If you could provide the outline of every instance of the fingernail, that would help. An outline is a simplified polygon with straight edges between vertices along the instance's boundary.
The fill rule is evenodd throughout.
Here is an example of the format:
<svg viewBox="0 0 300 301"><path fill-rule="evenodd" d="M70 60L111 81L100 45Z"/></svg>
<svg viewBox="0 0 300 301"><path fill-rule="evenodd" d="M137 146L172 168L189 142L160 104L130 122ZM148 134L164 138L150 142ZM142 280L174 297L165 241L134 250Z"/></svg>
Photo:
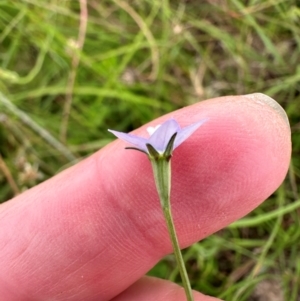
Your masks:
<svg viewBox="0 0 300 301"><path fill-rule="evenodd" d="M270 107L278 113L284 120L288 126L290 126L288 118L286 113L279 103L270 97L264 94L260 93L256 93L252 94L244 95L248 98L256 102L268 105Z"/></svg>

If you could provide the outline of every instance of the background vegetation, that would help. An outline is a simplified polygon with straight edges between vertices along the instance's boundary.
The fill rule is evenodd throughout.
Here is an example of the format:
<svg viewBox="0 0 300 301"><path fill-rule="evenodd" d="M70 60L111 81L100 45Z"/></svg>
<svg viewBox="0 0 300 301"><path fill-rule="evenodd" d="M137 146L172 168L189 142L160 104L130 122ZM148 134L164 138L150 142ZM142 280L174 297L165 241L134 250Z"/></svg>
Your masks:
<svg viewBox="0 0 300 301"><path fill-rule="evenodd" d="M129 131L165 113L211 97L234 94L245 94L260 91L278 100L287 112L291 123L293 139L293 159L287 179L276 193L248 217L188 249L184 253L193 287L206 293L228 300L300 300L300 263L299 259L300 243L299 211L300 203L298 194L300 167L299 151L300 147L300 10L299 1L285 0L180 1L156 0L102 0L71 0L25 0L19 1L1 0L0 8L0 200L4 201L50 177L61 170L97 150L113 139L105 129L110 128ZM150 274L181 282L171 255L154 267Z"/></svg>

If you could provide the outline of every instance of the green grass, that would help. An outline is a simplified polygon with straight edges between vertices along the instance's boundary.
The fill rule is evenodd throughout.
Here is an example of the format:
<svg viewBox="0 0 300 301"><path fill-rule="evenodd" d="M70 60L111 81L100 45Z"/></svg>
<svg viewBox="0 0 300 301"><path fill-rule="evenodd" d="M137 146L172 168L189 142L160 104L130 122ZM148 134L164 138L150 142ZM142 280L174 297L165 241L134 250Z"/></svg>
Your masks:
<svg viewBox="0 0 300 301"><path fill-rule="evenodd" d="M296 301L300 294L299 283L300 266L298 261L300 234L299 208L300 144L300 10L298 2L289 0L239 1L169 1L165 0L117 1L89 1L88 8L89 14L82 52L73 45L78 38L80 21L83 26L79 1L61 1L27 0L17 1L1 0L0 5L0 150L1 157L0 186L0 198L2 202L12 197L16 193L35 185L102 147L114 138L105 129L110 128L128 131L172 110L212 97L234 94L245 94L260 91L278 100L288 113L292 128L293 156L290 171L281 188L249 216L186 250L184 254L194 288L226 300L255 300L252 296L255 286L266 279L280 282L285 300ZM168 256L149 273L181 282L173 258ZM68 86L72 93L70 115L66 103ZM70 80L71 73L76 74L74 86ZM80 64L72 63L74 56L80 58Z"/></svg>

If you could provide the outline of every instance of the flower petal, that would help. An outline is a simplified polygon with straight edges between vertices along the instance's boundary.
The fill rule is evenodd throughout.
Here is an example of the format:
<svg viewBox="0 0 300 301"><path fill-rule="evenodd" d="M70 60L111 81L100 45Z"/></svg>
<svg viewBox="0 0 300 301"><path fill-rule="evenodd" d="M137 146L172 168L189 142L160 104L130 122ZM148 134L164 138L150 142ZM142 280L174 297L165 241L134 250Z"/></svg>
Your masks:
<svg viewBox="0 0 300 301"><path fill-rule="evenodd" d="M170 119L166 121L151 135L152 136L148 139L147 143L151 145L158 151L162 153L164 152L172 136L179 131L180 131L180 127L176 120L172 119Z"/></svg>
<svg viewBox="0 0 300 301"><path fill-rule="evenodd" d="M209 119L207 118L205 119L203 119L180 130L177 135L175 140L173 149L177 148L177 147L187 139L202 125Z"/></svg>
<svg viewBox="0 0 300 301"><path fill-rule="evenodd" d="M108 131L115 135L117 137L126 142L127 142L148 153L147 146L146 148L147 139L133 135L108 129Z"/></svg>
<svg viewBox="0 0 300 301"><path fill-rule="evenodd" d="M154 127L149 127L148 126L147 131L149 134L150 137L160 126L160 124Z"/></svg>

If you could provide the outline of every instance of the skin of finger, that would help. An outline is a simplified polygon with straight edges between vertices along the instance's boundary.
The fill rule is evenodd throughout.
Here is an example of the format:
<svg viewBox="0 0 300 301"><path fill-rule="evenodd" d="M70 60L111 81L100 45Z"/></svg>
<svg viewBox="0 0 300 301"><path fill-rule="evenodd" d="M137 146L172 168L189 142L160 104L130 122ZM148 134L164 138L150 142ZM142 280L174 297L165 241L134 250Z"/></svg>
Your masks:
<svg viewBox="0 0 300 301"><path fill-rule="evenodd" d="M172 251L156 191L149 161L144 154L130 150L123 150L127 143L117 140L89 158L19 196L3 205L0 215L0 291L7 301L38 300L71 300L102 301L111 299L135 282L164 256ZM185 247L220 229L249 212L263 201L280 185L288 169L291 148L289 127L271 107L242 96L230 96L205 101L164 116L135 131L137 135L147 136L146 127L157 125L172 116L184 127L205 117L210 119L176 150L172 159L172 209L181 247Z"/></svg>
<svg viewBox="0 0 300 301"><path fill-rule="evenodd" d="M111 301L149 301L158 300L171 301L186 301L186 297L183 288L169 281L164 280L151 277L143 277L123 292L118 296L112 299ZM222 301L216 298L204 295L198 292L194 291L193 293L195 301Z"/></svg>

